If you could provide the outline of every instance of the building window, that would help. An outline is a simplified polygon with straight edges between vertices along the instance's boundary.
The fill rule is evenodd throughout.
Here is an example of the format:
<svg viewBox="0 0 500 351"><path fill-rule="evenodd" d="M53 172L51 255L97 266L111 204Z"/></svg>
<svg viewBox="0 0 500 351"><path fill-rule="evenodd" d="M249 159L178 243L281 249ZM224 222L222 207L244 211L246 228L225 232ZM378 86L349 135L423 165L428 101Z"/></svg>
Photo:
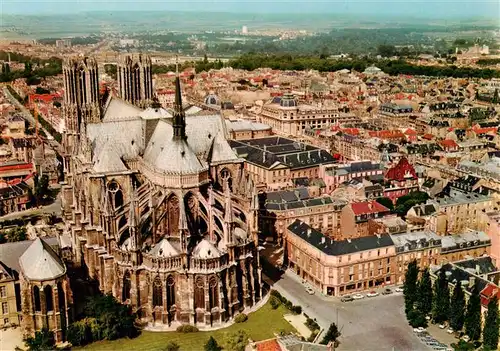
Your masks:
<svg viewBox="0 0 500 351"><path fill-rule="evenodd" d="M1 286L0 289L0 297L4 298L5 297L7 296L6 290L6 286Z"/></svg>
<svg viewBox="0 0 500 351"><path fill-rule="evenodd" d="M7 302L3 302L2 305L2 312L3 314L7 314L9 313L8 308L8 304Z"/></svg>
<svg viewBox="0 0 500 351"><path fill-rule="evenodd" d="M48 286L45 286L44 291L46 307L47 312L52 311L53 311L54 307L53 299L52 288L50 285L46 285Z"/></svg>
<svg viewBox="0 0 500 351"><path fill-rule="evenodd" d="M34 304L34 308L37 312L41 311L40 293L38 285L37 287L36 285L33 289Z"/></svg>
<svg viewBox="0 0 500 351"><path fill-rule="evenodd" d="M153 284L153 307L162 306L163 306L163 298L162 293L163 289L161 280L159 276L158 276L154 279Z"/></svg>
<svg viewBox="0 0 500 351"><path fill-rule="evenodd" d="M4 318L4 324L9 324L9 319L8 318Z"/></svg>

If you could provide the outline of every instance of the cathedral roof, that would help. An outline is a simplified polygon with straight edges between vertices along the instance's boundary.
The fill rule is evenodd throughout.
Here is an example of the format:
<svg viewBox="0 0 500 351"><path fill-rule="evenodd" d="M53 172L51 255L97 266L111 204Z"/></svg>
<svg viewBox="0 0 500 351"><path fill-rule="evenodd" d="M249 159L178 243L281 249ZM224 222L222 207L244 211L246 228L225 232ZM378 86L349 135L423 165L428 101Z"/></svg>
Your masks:
<svg viewBox="0 0 500 351"><path fill-rule="evenodd" d="M150 107L145 110L139 114L140 117L144 119L151 119L166 118L170 118L173 116L170 112L163 108L152 108Z"/></svg>
<svg viewBox="0 0 500 351"><path fill-rule="evenodd" d="M210 161L212 163L214 163L231 161L235 161L239 159L234 152L226 140L222 135L222 133L218 133L213 139Z"/></svg>
<svg viewBox="0 0 500 351"><path fill-rule="evenodd" d="M49 280L57 278L66 273L66 267L62 261L50 246L42 238L37 238L22 255L19 260L23 274L30 280Z"/></svg>
<svg viewBox="0 0 500 351"><path fill-rule="evenodd" d="M220 257L222 254L211 242L206 239L202 239L196 246L193 251L193 256L197 258L205 259L214 258Z"/></svg>
<svg viewBox="0 0 500 351"><path fill-rule="evenodd" d="M202 164L186 140L174 140L172 136L172 127L168 122L160 121L157 126L153 134L144 154L144 160L159 170L169 173L179 173L184 174L201 173L207 169L206 164Z"/></svg>
<svg viewBox="0 0 500 351"><path fill-rule="evenodd" d="M127 169L117 152L114 146L109 142L105 144L105 145L101 152L94 158L94 164L93 168L95 172L99 173L114 172L119 172L126 171Z"/></svg>
<svg viewBox="0 0 500 351"><path fill-rule="evenodd" d="M102 156L101 153L106 152L110 144L120 159L128 160L137 158L144 148L144 122L137 117L132 119L119 121L114 121L105 123L91 124L87 125L87 135L93 147L93 161L94 163Z"/></svg>
<svg viewBox="0 0 500 351"><path fill-rule="evenodd" d="M179 251L169 242L167 238L164 238L154 246L149 253L150 254L154 256L161 257L170 257L179 255Z"/></svg>
<svg viewBox="0 0 500 351"><path fill-rule="evenodd" d="M117 120L121 120L126 119L132 117L136 117L140 115L143 110L121 99L114 97L110 97L105 107L102 121L105 122Z"/></svg>

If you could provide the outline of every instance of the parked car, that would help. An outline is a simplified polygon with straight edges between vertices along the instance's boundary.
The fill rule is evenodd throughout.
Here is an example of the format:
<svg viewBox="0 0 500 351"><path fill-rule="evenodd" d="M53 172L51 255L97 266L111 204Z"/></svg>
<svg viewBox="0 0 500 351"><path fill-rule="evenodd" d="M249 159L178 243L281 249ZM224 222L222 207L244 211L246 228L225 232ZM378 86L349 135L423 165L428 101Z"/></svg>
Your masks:
<svg viewBox="0 0 500 351"><path fill-rule="evenodd" d="M375 297L379 295L379 293L375 291L370 291L367 295L367 297Z"/></svg>
<svg viewBox="0 0 500 351"><path fill-rule="evenodd" d="M439 327L441 329L445 329L446 328L446 324L440 324Z"/></svg>
<svg viewBox="0 0 500 351"><path fill-rule="evenodd" d="M462 338L465 342L469 342L470 341L470 337L468 335L464 335Z"/></svg>
<svg viewBox="0 0 500 351"><path fill-rule="evenodd" d="M454 332L454 331L451 327L447 329L447 333L449 334L453 334Z"/></svg>
<svg viewBox="0 0 500 351"><path fill-rule="evenodd" d="M315 293L313 289L309 286L308 287L307 285L306 290L308 293L308 294L313 295Z"/></svg>
<svg viewBox="0 0 500 351"><path fill-rule="evenodd" d="M418 333L422 333L426 331L426 329L422 327L417 327L419 328L416 328Z"/></svg>
<svg viewBox="0 0 500 351"><path fill-rule="evenodd" d="M404 291L403 287L400 286L396 288L395 291L398 292L403 292Z"/></svg>
<svg viewBox="0 0 500 351"><path fill-rule="evenodd" d="M393 293L393 292L390 288L386 288L382 293L382 295L388 295Z"/></svg>
<svg viewBox="0 0 500 351"><path fill-rule="evenodd" d="M349 302L354 300L355 299L351 296L343 296L341 299L342 302Z"/></svg>
<svg viewBox="0 0 500 351"><path fill-rule="evenodd" d="M356 300L365 298L364 297L364 295L360 294L357 294L353 295L353 298Z"/></svg>

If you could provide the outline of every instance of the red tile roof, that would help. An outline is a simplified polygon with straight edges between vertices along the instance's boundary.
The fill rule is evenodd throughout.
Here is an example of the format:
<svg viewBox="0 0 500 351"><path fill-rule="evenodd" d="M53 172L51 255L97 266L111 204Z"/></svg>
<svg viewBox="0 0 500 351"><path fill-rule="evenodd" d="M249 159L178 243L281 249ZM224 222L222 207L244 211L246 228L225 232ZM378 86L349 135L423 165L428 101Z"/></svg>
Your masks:
<svg viewBox="0 0 500 351"><path fill-rule="evenodd" d="M21 163L23 164L5 165L0 165L0 172L2 172L14 170L23 170L28 169L26 170L33 169L33 164L31 163Z"/></svg>
<svg viewBox="0 0 500 351"><path fill-rule="evenodd" d="M359 202L355 202L351 203L351 207L355 215L369 214L376 213L385 212L389 212L390 210L376 201L372 200L374 201Z"/></svg>
<svg viewBox="0 0 500 351"><path fill-rule="evenodd" d="M492 298L496 295L499 300L500 298L500 287L494 284L489 283L480 293L481 297L481 301L482 305L487 306Z"/></svg>
<svg viewBox="0 0 500 351"><path fill-rule="evenodd" d="M403 181L409 179L407 176L409 175L411 179L417 179L418 177L413 166L411 165L405 157L400 159L397 165L388 170L385 176L386 179L391 180Z"/></svg>
<svg viewBox="0 0 500 351"><path fill-rule="evenodd" d="M444 147L442 148L449 149L458 148L458 144L453 140L449 139L445 139L445 140L440 141L440 145Z"/></svg>
<svg viewBox="0 0 500 351"><path fill-rule="evenodd" d="M256 343L256 350L259 351L282 351L282 349L275 338L270 340L266 340L258 343Z"/></svg>
<svg viewBox="0 0 500 351"><path fill-rule="evenodd" d="M431 140L434 138L434 135L430 134L424 134L423 137L424 139Z"/></svg>

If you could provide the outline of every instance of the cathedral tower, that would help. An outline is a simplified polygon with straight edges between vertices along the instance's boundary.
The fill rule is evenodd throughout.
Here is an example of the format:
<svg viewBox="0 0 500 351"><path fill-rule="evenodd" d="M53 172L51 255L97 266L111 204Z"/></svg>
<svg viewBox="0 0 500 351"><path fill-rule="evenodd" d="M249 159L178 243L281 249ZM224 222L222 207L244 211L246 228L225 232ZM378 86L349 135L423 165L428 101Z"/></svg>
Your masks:
<svg viewBox="0 0 500 351"><path fill-rule="evenodd" d="M64 89L64 107L65 133L63 143L66 153L71 154L76 146L82 123L96 123L100 121L99 91L98 72L98 66L96 60L92 58L70 58L64 62L63 67Z"/></svg>
<svg viewBox="0 0 500 351"><path fill-rule="evenodd" d="M117 66L118 92L119 97L141 108L146 108L152 103L153 95L152 72L152 63L150 57L145 55L140 54L136 56L129 55L121 56Z"/></svg>

